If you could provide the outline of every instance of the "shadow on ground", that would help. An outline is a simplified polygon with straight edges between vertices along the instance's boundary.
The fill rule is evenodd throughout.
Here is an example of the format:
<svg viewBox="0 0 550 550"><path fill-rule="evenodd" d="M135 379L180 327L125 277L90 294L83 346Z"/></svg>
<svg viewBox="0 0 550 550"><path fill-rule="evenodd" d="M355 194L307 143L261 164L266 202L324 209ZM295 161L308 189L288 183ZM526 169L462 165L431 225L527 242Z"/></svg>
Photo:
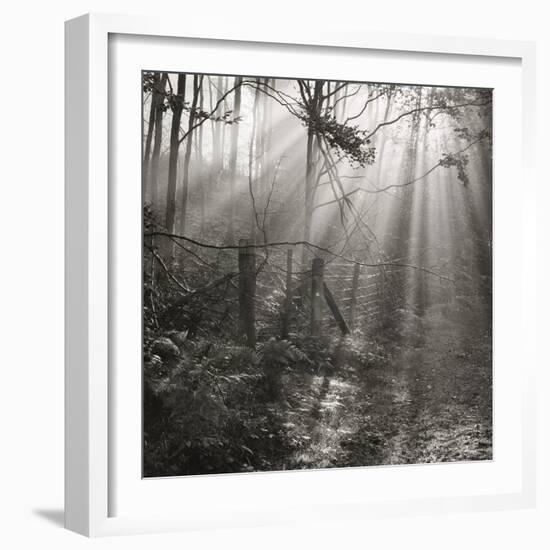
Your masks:
<svg viewBox="0 0 550 550"><path fill-rule="evenodd" d="M33 514L43 519L56 526L60 527L64 527L64 510L60 509L33 509Z"/></svg>

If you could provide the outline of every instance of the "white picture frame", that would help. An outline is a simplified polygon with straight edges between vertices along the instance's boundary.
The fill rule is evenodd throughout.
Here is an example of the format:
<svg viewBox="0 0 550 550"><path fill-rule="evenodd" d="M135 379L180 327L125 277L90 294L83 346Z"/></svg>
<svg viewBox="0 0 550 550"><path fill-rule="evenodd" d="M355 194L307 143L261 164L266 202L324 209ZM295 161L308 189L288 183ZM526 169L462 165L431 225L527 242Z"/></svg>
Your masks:
<svg viewBox="0 0 550 550"><path fill-rule="evenodd" d="M411 513L515 508L533 506L535 498L534 360L534 295L523 266L536 256L532 236L534 231L535 193L532 177L534 128L535 54L534 43L394 34L363 31L310 29L270 29L267 25L244 29L225 28L222 23L182 23L165 18L104 15L85 15L66 23L66 465L65 520L67 529L89 536L245 526L331 519L359 519L366 516L406 515ZM182 490L177 479L164 479L161 491L145 492L144 502L167 492L183 495L196 510L183 507L169 515L139 504L126 513L113 506L113 490L130 491L129 485L118 485L117 464L113 449L130 449L113 426L120 384L114 389L110 300L114 299L109 291L114 261L110 250L121 206L114 206L110 184L115 175L109 141L116 114L109 112L113 94L109 58L109 39L116 36L131 37L134 43L149 37L214 41L218 49L230 44L247 44L249 49L284 47L288 53L304 47L320 56L335 50L389 52L404 58L418 54L437 57L439 63L454 59L481 60L488 65L515 64L520 80L518 114L521 136L516 136L513 150L519 151L510 171L521 179L521 185L516 184L516 198L521 197L521 216L517 244L521 248L520 261L513 274L502 275L502 286L495 299L495 315L514 318L501 331L518 330L508 359L497 353L495 363L521 359L521 369L508 379L517 391L507 393L495 385L495 399L503 411L514 400L518 428L492 466L507 463L498 476L514 479L514 483L490 491L465 489L448 495L424 493L415 488L389 499L361 497L361 493L346 496L346 487L366 482L357 471L291 472L292 478L275 477L281 474L208 476L193 480ZM422 483L423 467L409 466L377 470L370 479L379 483ZM284 494L275 495L275 488L295 486L311 492L298 509L284 504ZM443 483L453 477L455 470L439 465L430 471L429 484ZM330 488L328 502L315 502L315 488L321 475ZM217 501L208 510L208 497L216 498L215 485L221 485L235 497ZM193 491L207 492L203 508L192 504ZM499 298L509 294L513 283L516 294L509 311ZM257 495L257 501L247 503L244 496L237 497L242 486L244 495ZM498 215L494 231L497 250L500 230ZM495 147L504 142L496 124ZM494 184L498 192L500 172L496 169ZM140 502L138 496L129 493L126 499ZM273 490L273 500L260 496ZM200 59L194 61L193 70L200 70ZM507 455L516 453L514 461L506 462ZM496 261L496 277L503 272ZM485 473L470 471L481 478Z"/></svg>

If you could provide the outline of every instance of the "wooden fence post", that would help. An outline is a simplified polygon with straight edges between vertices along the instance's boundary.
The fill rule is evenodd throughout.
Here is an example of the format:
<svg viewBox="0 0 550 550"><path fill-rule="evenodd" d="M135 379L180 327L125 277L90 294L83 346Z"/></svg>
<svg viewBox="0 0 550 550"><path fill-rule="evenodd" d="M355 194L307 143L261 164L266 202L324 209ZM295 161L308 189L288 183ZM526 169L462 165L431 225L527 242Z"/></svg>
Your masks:
<svg viewBox="0 0 550 550"><path fill-rule="evenodd" d="M349 314L349 326L353 331L355 324L355 317L357 302L358 286L360 270L361 265L357 263L354 266L352 285L350 305Z"/></svg>
<svg viewBox="0 0 550 550"><path fill-rule="evenodd" d="M333 295L329 288L323 280L323 289L324 295L331 312L335 319L343 335L347 335L351 332L339 308Z"/></svg>
<svg viewBox="0 0 550 550"><path fill-rule="evenodd" d="M319 334L322 315L323 282L324 260L317 257L312 259L311 288L311 320L310 329L311 335L315 336Z"/></svg>
<svg viewBox="0 0 550 550"><path fill-rule="evenodd" d="M256 267L255 248L250 245L250 241L242 238L239 242L239 252L238 256L239 272L239 325L241 336L247 346L254 348L256 343L255 316Z"/></svg>
<svg viewBox="0 0 550 550"><path fill-rule="evenodd" d="M293 258L293 249L289 248L287 251L286 283L285 286L285 298L282 327L282 338L287 338L289 333L291 308L292 302L292 280Z"/></svg>

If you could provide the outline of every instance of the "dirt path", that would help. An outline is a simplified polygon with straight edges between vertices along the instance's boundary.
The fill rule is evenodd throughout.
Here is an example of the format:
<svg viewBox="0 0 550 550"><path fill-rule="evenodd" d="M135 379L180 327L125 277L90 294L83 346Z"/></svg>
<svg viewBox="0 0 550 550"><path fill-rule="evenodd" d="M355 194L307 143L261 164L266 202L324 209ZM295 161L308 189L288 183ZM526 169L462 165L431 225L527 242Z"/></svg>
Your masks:
<svg viewBox="0 0 550 550"><path fill-rule="evenodd" d="M292 381L293 392L289 399L287 426L297 450L291 458L291 468L320 468L336 466L357 466L490 459L492 455L491 404L491 372L490 349L482 337L467 338L438 332L429 336L419 348L408 347L396 350L390 365L363 369L359 372L345 365L331 375L321 376L303 376Z"/></svg>

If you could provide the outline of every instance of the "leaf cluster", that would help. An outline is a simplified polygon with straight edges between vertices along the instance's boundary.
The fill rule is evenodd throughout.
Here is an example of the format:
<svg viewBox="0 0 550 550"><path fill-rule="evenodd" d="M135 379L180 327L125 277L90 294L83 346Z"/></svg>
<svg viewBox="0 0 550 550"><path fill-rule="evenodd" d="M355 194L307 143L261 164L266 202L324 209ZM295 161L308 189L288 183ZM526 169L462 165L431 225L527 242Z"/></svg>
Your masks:
<svg viewBox="0 0 550 550"><path fill-rule="evenodd" d="M336 154L339 159L345 158L349 160L350 164L354 164L363 167L374 163L375 159L376 151L375 147L370 146L371 142L367 137L367 131L359 129L358 125L348 125L338 122L333 114L329 113L323 113L319 115L305 115L302 119L305 125L317 136L325 140L331 148Z"/></svg>

